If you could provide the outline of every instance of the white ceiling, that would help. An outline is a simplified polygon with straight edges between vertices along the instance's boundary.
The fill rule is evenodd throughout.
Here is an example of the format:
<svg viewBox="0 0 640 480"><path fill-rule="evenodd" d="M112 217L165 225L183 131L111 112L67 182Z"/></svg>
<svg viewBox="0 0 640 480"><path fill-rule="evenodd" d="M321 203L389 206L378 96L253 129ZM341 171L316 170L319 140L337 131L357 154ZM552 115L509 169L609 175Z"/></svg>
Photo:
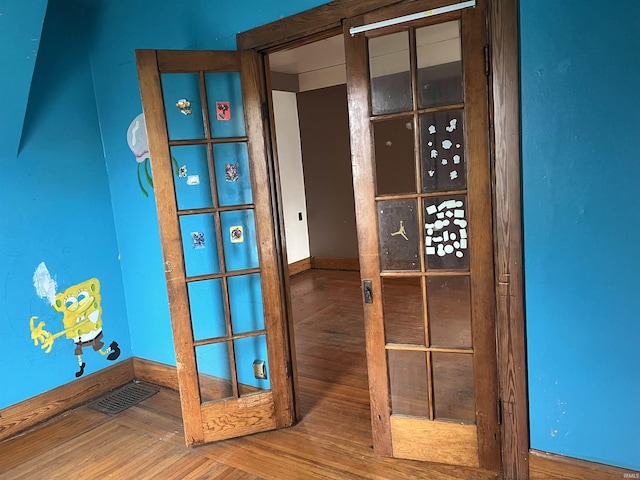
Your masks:
<svg viewBox="0 0 640 480"><path fill-rule="evenodd" d="M338 35L333 37L308 44L289 50L282 51L274 53L269 56L270 67L272 71L277 72L291 74L298 74L311 72L345 64L343 36Z"/></svg>
<svg viewBox="0 0 640 480"><path fill-rule="evenodd" d="M300 92L346 83L346 75L343 34L291 49L269 54L270 71L298 75ZM458 21L450 21L417 29L416 40L418 51L418 68L460 60L460 38ZM406 33L398 33L375 38L371 40L370 47L372 73L375 77L408 70L408 37Z"/></svg>

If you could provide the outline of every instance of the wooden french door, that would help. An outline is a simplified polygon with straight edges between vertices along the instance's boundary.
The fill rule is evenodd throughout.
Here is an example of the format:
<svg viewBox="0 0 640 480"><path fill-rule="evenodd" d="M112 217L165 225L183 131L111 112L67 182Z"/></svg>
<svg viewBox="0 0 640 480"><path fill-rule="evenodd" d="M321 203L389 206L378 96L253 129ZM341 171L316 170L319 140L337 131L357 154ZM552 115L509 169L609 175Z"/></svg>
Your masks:
<svg viewBox="0 0 640 480"><path fill-rule="evenodd" d="M136 54L140 86L149 147L169 299L186 444L194 445L291 425L294 419L293 398L282 305L281 277L276 256L269 173L265 150L259 60L253 52L138 50Z"/></svg>
<svg viewBox="0 0 640 480"><path fill-rule="evenodd" d="M344 25L351 147L365 317L374 447L382 455L500 470L493 254L487 84L485 68L485 2L480 0L473 7L355 34L351 28L442 6L437 1L423 0L389 8L347 20Z"/></svg>

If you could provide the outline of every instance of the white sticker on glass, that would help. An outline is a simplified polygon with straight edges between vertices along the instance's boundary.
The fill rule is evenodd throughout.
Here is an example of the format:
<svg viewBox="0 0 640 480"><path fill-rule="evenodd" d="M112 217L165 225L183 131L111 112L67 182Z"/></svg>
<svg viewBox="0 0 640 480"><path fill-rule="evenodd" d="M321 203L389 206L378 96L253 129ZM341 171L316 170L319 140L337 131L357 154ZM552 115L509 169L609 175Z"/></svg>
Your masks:
<svg viewBox="0 0 640 480"><path fill-rule="evenodd" d="M199 175L189 175L187 178L187 182L186 180L187 185L198 185L200 184Z"/></svg>
<svg viewBox="0 0 640 480"><path fill-rule="evenodd" d="M426 213L430 217L426 218L425 226L426 232L425 239L425 243L427 255L437 255L441 257L454 254L458 258L463 258L464 255L462 251L467 248L467 222L464 217L466 212L462 201L455 199L443 200L439 205L432 204L425 207Z"/></svg>

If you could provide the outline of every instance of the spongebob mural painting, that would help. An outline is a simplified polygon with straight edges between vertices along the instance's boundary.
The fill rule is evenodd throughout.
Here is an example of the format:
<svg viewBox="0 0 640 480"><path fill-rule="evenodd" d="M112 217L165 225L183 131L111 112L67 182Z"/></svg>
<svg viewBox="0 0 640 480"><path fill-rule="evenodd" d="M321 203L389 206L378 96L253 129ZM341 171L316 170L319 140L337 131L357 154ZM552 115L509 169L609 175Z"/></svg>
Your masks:
<svg viewBox="0 0 640 480"><path fill-rule="evenodd" d="M100 281L95 277L68 288L62 292L55 294L56 285L55 280L51 278L45 265L41 262L34 276L34 285L38 294L43 298L47 298L55 311L63 313L62 322L62 330L53 334L45 329L45 322L41 321L36 324L37 316L32 316L30 320L31 337L35 346L39 344L46 353L50 353L56 339L63 336L75 342L75 354L78 360L79 370L74 376L79 377L83 375L86 364L83 360L83 350L90 347L111 361L116 360L121 353L117 342L113 341L108 348L104 348L102 325L102 313L100 287Z"/></svg>

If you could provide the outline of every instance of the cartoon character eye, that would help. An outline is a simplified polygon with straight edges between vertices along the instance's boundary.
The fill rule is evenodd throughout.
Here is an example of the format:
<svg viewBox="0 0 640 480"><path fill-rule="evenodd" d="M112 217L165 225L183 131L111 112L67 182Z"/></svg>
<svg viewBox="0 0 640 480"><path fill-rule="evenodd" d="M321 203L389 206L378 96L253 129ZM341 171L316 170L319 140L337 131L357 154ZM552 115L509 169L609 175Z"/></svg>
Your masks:
<svg viewBox="0 0 640 480"><path fill-rule="evenodd" d="M80 291L77 296L77 301L80 302L81 302L89 296L88 292L83 290L84 291Z"/></svg>
<svg viewBox="0 0 640 480"><path fill-rule="evenodd" d="M78 304L78 300L77 298L73 296L70 296L66 298L65 303L65 307L68 309Z"/></svg>

